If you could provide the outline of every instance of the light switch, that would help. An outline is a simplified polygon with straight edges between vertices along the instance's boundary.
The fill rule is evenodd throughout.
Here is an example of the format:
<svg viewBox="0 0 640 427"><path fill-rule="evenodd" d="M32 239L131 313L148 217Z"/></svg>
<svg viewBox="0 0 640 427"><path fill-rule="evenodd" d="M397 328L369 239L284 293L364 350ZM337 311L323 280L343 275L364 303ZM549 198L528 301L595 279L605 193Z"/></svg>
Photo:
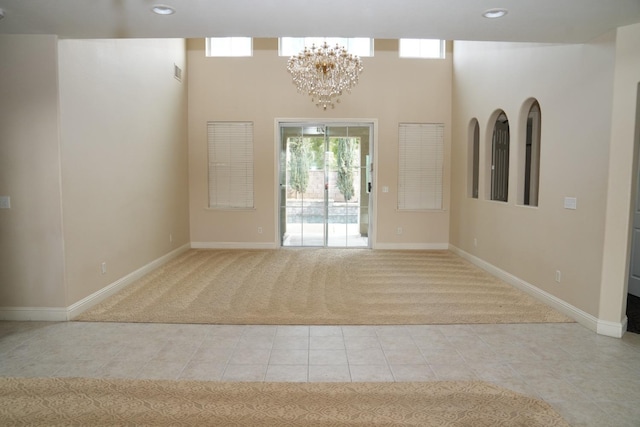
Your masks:
<svg viewBox="0 0 640 427"><path fill-rule="evenodd" d="M382 188L382 192L384 193L388 193L389 191L389 187L387 186L383 186Z"/></svg>
<svg viewBox="0 0 640 427"><path fill-rule="evenodd" d="M564 200L564 208L566 209L570 209L574 210L577 209L577 198L573 197L565 197Z"/></svg>
<svg viewBox="0 0 640 427"><path fill-rule="evenodd" d="M10 196L0 196L0 209L10 209Z"/></svg>

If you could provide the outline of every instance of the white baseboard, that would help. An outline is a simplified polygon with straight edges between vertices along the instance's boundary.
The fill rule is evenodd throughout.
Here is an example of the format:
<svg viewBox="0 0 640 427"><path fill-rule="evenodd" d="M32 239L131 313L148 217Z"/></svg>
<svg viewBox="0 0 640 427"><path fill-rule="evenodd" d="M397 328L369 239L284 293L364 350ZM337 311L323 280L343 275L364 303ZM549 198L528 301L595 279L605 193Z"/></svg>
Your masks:
<svg viewBox="0 0 640 427"><path fill-rule="evenodd" d="M615 322L605 321L598 319L596 332L601 335L617 338L621 338L627 330L628 323L628 319L625 315L623 321L617 323Z"/></svg>
<svg viewBox="0 0 640 427"><path fill-rule="evenodd" d="M191 242L191 248L196 249L278 249L280 246L274 242L205 242Z"/></svg>
<svg viewBox="0 0 640 427"><path fill-rule="evenodd" d="M17 321L66 321L71 320L79 314L97 304L151 271L155 269L189 249L190 245L186 244L136 270L66 308L62 307L0 307L0 320Z"/></svg>
<svg viewBox="0 0 640 427"><path fill-rule="evenodd" d="M50 321L55 322L68 320L67 313L68 313L66 308L51 307L0 307L0 320L7 321Z"/></svg>
<svg viewBox="0 0 640 427"><path fill-rule="evenodd" d="M599 334L619 338L622 336L626 330L626 321L618 323L603 321L590 314L543 290L461 249L453 245L449 245L449 250L509 284L521 290L552 307L591 330Z"/></svg>
<svg viewBox="0 0 640 427"><path fill-rule="evenodd" d="M385 250L448 250L450 246L446 243L430 243L426 244L414 243L374 243L374 249Z"/></svg>

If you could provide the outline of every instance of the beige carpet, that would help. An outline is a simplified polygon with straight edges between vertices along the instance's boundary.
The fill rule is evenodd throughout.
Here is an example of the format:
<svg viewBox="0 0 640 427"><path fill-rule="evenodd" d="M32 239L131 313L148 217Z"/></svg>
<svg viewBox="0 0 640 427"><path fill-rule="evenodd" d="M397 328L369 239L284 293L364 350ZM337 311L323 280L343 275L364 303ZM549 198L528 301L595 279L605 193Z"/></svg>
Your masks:
<svg viewBox="0 0 640 427"><path fill-rule="evenodd" d="M277 250L190 250L139 280L105 301L80 315L75 320L90 321L231 324L302 324L306 325L339 324L343 325L372 324L451 324L568 322L572 320L524 293L503 282L448 251L398 251L347 249L281 249Z"/></svg>
<svg viewBox="0 0 640 427"><path fill-rule="evenodd" d="M0 383L0 425L58 426L63 425L102 426L106 425L187 426L332 426L347 425L370 426L429 426L452 427L514 426L567 427L567 423L547 403L484 382L382 383L238 383L182 381L126 380L73 378L69 379L55 378L21 379L1 378Z"/></svg>

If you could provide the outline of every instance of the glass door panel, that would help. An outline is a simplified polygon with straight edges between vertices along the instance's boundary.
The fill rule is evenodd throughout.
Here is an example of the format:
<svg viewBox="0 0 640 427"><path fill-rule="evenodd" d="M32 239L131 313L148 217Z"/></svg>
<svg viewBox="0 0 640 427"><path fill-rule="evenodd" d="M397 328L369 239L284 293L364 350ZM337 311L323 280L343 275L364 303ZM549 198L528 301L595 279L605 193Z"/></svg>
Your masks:
<svg viewBox="0 0 640 427"><path fill-rule="evenodd" d="M281 246L325 246L324 177L324 126L306 125L304 126L281 126L280 173L280 221Z"/></svg>
<svg viewBox="0 0 640 427"><path fill-rule="evenodd" d="M280 225L282 246L363 247L369 247L369 213L371 181L369 150L370 146L371 126L356 126L316 124L281 126L280 169Z"/></svg>

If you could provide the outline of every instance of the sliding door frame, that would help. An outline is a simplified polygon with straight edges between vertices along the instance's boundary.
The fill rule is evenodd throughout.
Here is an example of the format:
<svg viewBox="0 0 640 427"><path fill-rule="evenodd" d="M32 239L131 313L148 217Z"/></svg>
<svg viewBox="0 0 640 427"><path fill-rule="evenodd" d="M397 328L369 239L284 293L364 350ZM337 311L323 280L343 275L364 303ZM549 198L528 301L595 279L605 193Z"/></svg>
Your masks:
<svg viewBox="0 0 640 427"><path fill-rule="evenodd" d="M370 138L370 148L369 152L372 157L371 168L371 174L372 188L370 192L374 200L370 205L369 218L370 224L369 229L370 233L368 237L369 241L369 248L375 249L376 245L377 227L377 183L378 157L377 153L378 141L378 123L377 119L351 119L329 118L275 118L274 123L274 186L273 184L275 206L274 211L275 215L274 222L276 232L276 246L282 248L280 240L281 233L280 216L280 184L281 162L280 156L281 132L281 127L297 125L303 126L308 125L315 125L322 123L328 127L333 126L370 126L373 134Z"/></svg>

